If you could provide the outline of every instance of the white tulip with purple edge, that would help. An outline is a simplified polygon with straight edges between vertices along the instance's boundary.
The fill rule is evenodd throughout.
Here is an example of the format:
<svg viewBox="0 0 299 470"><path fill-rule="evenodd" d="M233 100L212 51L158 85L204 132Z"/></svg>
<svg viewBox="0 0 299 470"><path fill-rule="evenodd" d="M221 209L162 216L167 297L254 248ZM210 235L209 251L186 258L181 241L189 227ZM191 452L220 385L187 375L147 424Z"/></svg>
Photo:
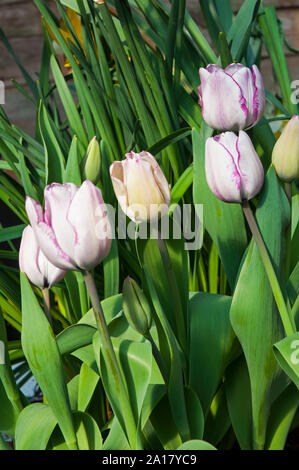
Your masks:
<svg viewBox="0 0 299 470"><path fill-rule="evenodd" d="M65 270L76 270L89 271L101 262L108 254L111 247L112 231L107 212L100 190L87 180L79 187L71 183L60 184L56 183L48 185L44 190L45 204L45 212L43 212L42 206L29 196L26 200L26 210L32 227L40 247L48 259L56 266ZM99 225L103 229L99 231Z"/></svg>
<svg viewBox="0 0 299 470"><path fill-rule="evenodd" d="M263 167L259 158L249 137L244 131L240 131L238 136L232 132L226 132L211 138L207 139L205 150L205 169L207 182L212 192L220 199L226 202L230 202L241 203L252 198L261 190L264 180L264 174Z"/></svg>
<svg viewBox="0 0 299 470"><path fill-rule="evenodd" d="M166 178L154 157L149 152L143 151L140 153L131 152L127 154L125 160L113 162L110 168L110 173L113 186L116 196L123 212L132 220L137 223L151 220L164 215L168 212L171 197L170 194L170 189Z"/></svg>
<svg viewBox="0 0 299 470"><path fill-rule="evenodd" d="M49 261L40 249L31 226L27 226L23 231L19 253L19 262L20 270L25 273L29 280L35 285L41 289L50 288L62 279L67 272L58 268L51 263Z"/></svg>
<svg viewBox="0 0 299 470"><path fill-rule="evenodd" d="M224 69L217 65L211 64L206 67L199 70L201 84L198 88L202 111L203 118L209 126L217 130L223 131L230 130L235 131L252 127L260 120L263 114L265 106L265 93L263 81L260 71L255 64L250 69L238 63L232 63Z"/></svg>

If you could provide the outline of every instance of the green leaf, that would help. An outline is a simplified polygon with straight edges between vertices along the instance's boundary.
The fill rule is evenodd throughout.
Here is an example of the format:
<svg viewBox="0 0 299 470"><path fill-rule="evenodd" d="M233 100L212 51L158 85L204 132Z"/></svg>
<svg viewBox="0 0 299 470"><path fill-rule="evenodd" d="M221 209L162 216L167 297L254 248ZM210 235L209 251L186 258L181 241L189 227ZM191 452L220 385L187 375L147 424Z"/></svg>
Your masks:
<svg viewBox="0 0 299 470"><path fill-rule="evenodd" d="M4 388L1 379L0 382L0 401L1 405L0 422L0 432L7 434L13 437L14 436L16 423L19 415L19 411L14 407L12 403L8 398L6 392Z"/></svg>
<svg viewBox="0 0 299 470"><path fill-rule="evenodd" d="M118 294L119 292L119 264L118 247L117 240L115 237L112 241L110 252L103 262L104 278L104 294L105 298L108 298Z"/></svg>
<svg viewBox="0 0 299 470"><path fill-rule="evenodd" d="M177 204L184 195L191 185L193 181L193 164L190 164L186 169L181 175L179 179L176 182L171 191L171 204ZM172 208L171 210L171 214L173 212Z"/></svg>
<svg viewBox="0 0 299 470"><path fill-rule="evenodd" d="M234 286L240 263L247 244L247 240L245 226L241 208L238 204L232 204L221 201L212 193L206 181L204 167L205 169L205 138L194 129L192 133L194 162L193 196L195 204L203 204L204 209L203 218L204 225L216 245L231 287ZM202 133L207 130L209 138L212 131L202 124Z"/></svg>
<svg viewBox="0 0 299 470"><path fill-rule="evenodd" d="M150 417L150 421L155 430L156 433L165 450L171 450L176 449L180 444L181 446L182 441L175 422L174 423L173 414L169 402L167 395L163 395L153 410Z"/></svg>
<svg viewBox="0 0 299 470"><path fill-rule="evenodd" d="M102 447L102 438L101 433L97 424L93 417L88 414L81 411L76 411L78 412L73 412L73 416L77 439L79 450L100 450Z"/></svg>
<svg viewBox="0 0 299 470"><path fill-rule="evenodd" d="M205 423L204 435L204 439L216 446L223 438L228 431L231 426L231 422L230 417L228 411L227 402L225 392L225 385L220 386L213 400L208 414Z"/></svg>
<svg viewBox="0 0 299 470"><path fill-rule="evenodd" d="M228 42L231 42L231 52L233 60L237 62L241 60L249 41L251 32L256 15L257 15L260 4L260 0L246 0L242 5L227 35Z"/></svg>
<svg viewBox="0 0 299 470"><path fill-rule="evenodd" d="M190 364L189 381L190 385L197 394L201 402L205 414L207 413L222 377L230 356L235 336L230 325L229 314L231 303L230 297L205 293L196 293L191 295L189 308L190 328L190 344L189 348L190 360Z"/></svg>
<svg viewBox="0 0 299 470"><path fill-rule="evenodd" d="M283 337L283 329L271 288L257 247L252 240L240 273L233 297L230 315L232 326L242 346L247 361L251 384L253 421L253 443L256 448L263 448L271 398L271 392L275 393L275 387L280 374L273 352L272 345ZM289 207L286 196L277 179L275 169L271 166L265 179L264 189L260 196L256 214L258 225L277 272L278 278L282 277L283 243L282 235L289 222Z"/></svg>
<svg viewBox="0 0 299 470"><path fill-rule="evenodd" d="M22 315L22 347L30 368L46 398L54 414L65 437L66 442L70 449L76 449L76 440L70 407L69 399L62 365L58 347L50 325L37 301L32 289L24 273L21 273Z"/></svg>
<svg viewBox="0 0 299 470"><path fill-rule="evenodd" d="M252 412L251 395L250 380L247 366L243 355L229 366L226 373L225 388L228 409L231 422L239 444L242 450L252 450Z"/></svg>
<svg viewBox="0 0 299 470"><path fill-rule="evenodd" d="M147 151L153 155L156 155L169 146L182 140L191 134L191 129L186 127L184 128L183 128L173 132L160 140L153 145Z"/></svg>
<svg viewBox="0 0 299 470"><path fill-rule="evenodd" d="M298 389L292 384L290 384L275 401L272 405L267 431L266 448L268 450L283 450L296 412L299 404L299 398Z"/></svg>
<svg viewBox="0 0 299 470"><path fill-rule="evenodd" d="M78 140L76 135L74 135L72 141L69 152L65 171L64 178L64 182L70 182L76 184L77 186L81 186L82 182L80 167L80 163L78 145Z"/></svg>
<svg viewBox="0 0 299 470"><path fill-rule="evenodd" d="M117 316L122 309L122 294L119 294L106 299L101 302L106 322L109 325L113 318ZM90 309L80 320L78 323L81 324L85 324L90 325L96 327L96 323L95 321L93 309Z"/></svg>
<svg viewBox="0 0 299 470"><path fill-rule="evenodd" d="M141 413L142 407L151 376L152 360L152 354L150 342L140 342L132 341L120 338L112 338L113 346L123 375L123 379L126 386L131 408L135 418L136 423L141 423ZM99 335L94 335L94 350L101 376L104 388L112 408L124 431L127 429L125 425L126 419L125 411L120 407L121 401L120 395L121 391L116 389L114 379L111 375L110 369L103 356L101 349ZM138 447L138 434L136 437Z"/></svg>
<svg viewBox="0 0 299 470"><path fill-rule="evenodd" d="M284 371L297 387L299 390L299 331L294 334L289 336L274 344L274 353L277 360L279 364Z"/></svg>
<svg viewBox="0 0 299 470"><path fill-rule="evenodd" d="M46 173L46 183L49 184L53 182L62 183L64 180L64 158L60 147L58 143L50 123L49 117L46 109L44 105L40 102L39 112L38 117L39 115L39 127L43 142L44 146L45 155Z"/></svg>
<svg viewBox="0 0 299 470"><path fill-rule="evenodd" d="M185 442L180 446L176 449L179 450L185 450L183 451L190 450L217 450L216 448L209 443L205 441L199 440L190 440L186 442Z"/></svg>
<svg viewBox="0 0 299 470"><path fill-rule="evenodd" d="M115 450L119 451L120 450L130 450L130 447L127 440L124 432L116 416L113 419L111 427L108 436L105 441L103 445L102 449L108 451Z"/></svg>
<svg viewBox="0 0 299 470"><path fill-rule="evenodd" d="M204 415L200 400L199 400L198 396L192 388L186 386L185 391L185 398L188 417L189 424L190 428L190 435L192 439L202 439L204 430Z"/></svg>
<svg viewBox="0 0 299 470"><path fill-rule="evenodd" d="M85 412L89 404L93 394L95 390L99 380L99 376L89 367L84 363L83 363L80 370L78 389L78 410Z"/></svg>
<svg viewBox="0 0 299 470"><path fill-rule="evenodd" d="M15 446L16 450L45 450L47 446L52 433L57 424L57 420L51 408L48 404L39 403L35 403L26 407L21 413L17 422L15 438Z"/></svg>
<svg viewBox="0 0 299 470"><path fill-rule="evenodd" d="M185 250L185 241L175 218L173 219L173 227L169 228L182 238L174 239L171 234L168 240L161 239L157 240L153 238L143 239L139 238L137 243L140 259L144 268L150 277L161 305L174 332L180 343L182 348L186 348L186 331L188 304L189 297L188 288L188 261L187 250ZM169 297L169 290L174 294ZM172 222L171 218L168 222Z"/></svg>
<svg viewBox="0 0 299 470"><path fill-rule="evenodd" d="M71 93L69 88L62 73L55 57L52 54L50 61L52 71L54 80L64 109L72 132L74 134L78 137L78 144L80 153L84 152L88 146L88 142L85 131L83 126L82 121Z"/></svg>
<svg viewBox="0 0 299 470"><path fill-rule="evenodd" d="M298 106L292 102L291 98L292 96L292 90L290 84L290 77L289 73L281 35L279 29L278 20L274 6L269 6L264 8L263 12L259 16L259 21L262 31L264 37L264 41L268 51L275 74L279 83L283 99L283 103L290 114L297 114L298 110Z"/></svg>
<svg viewBox="0 0 299 470"><path fill-rule="evenodd" d="M19 225L11 227L4 228L0 227L0 243L2 243L11 240L17 239L21 237L23 231L26 226L25 224L21 224L23 225Z"/></svg>
<svg viewBox="0 0 299 470"><path fill-rule="evenodd" d="M58 335L56 339L60 354L65 354L70 353L78 349L87 345L92 344L92 338L96 331L96 328L90 325L81 323L76 325L72 325L66 328Z"/></svg>
<svg viewBox="0 0 299 470"><path fill-rule="evenodd" d="M14 428L17 418L23 407L21 397L22 395L17 386L9 355L9 351L7 337L5 322L0 307L0 389L1 401L0 430L9 434L13 434ZM3 415L2 412L2 406L3 408Z"/></svg>

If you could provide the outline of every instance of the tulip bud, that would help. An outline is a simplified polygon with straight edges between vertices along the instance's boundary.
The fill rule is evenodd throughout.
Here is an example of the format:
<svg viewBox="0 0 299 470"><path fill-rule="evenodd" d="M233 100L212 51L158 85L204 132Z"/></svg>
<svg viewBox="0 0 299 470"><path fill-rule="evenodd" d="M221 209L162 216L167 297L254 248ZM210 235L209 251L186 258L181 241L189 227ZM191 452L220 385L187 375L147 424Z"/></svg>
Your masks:
<svg viewBox="0 0 299 470"><path fill-rule="evenodd" d="M58 268L48 261L48 260L40 249L31 226L27 226L23 231L19 253L19 262L20 270L25 273L30 281L35 285L42 289L50 287L60 281L66 273L65 271Z"/></svg>
<svg viewBox="0 0 299 470"><path fill-rule="evenodd" d="M167 213L169 208L170 200L170 191L168 183L156 160L150 153L144 151L139 154L132 152L126 154L126 160L113 162L110 168L110 173L115 193L121 207L128 217L135 222L142 222L154 219Z"/></svg>
<svg viewBox="0 0 299 470"><path fill-rule="evenodd" d="M264 179L264 171L260 160L249 137L244 131L240 131L238 137L232 132L227 132L217 136L207 139L205 151L205 169L207 182L212 192L220 199L227 202L241 202L252 198L259 192L262 187Z"/></svg>
<svg viewBox="0 0 299 470"><path fill-rule="evenodd" d="M297 178L299 178L299 115L294 115L285 127L281 135L278 139L273 149L272 156L272 162L279 178L285 182L291 182Z"/></svg>
<svg viewBox="0 0 299 470"><path fill-rule="evenodd" d="M223 130L238 130L252 127L260 120L263 114L265 105L265 92L262 77L256 65L253 65L251 70L239 63L234 63L223 69L217 65L211 64L204 68L200 68L199 75L200 73L201 84L198 88L201 103L203 119L214 129Z"/></svg>
<svg viewBox="0 0 299 470"><path fill-rule="evenodd" d="M123 290L123 308L125 316L130 326L142 335L146 335L151 327L152 318L151 309L149 305L148 301L143 292L135 281L128 276L124 281Z"/></svg>
<svg viewBox="0 0 299 470"><path fill-rule="evenodd" d="M95 136L89 144L86 155L86 158L84 170L84 174L85 178L95 184L99 181L101 169L101 157L100 146Z"/></svg>
<svg viewBox="0 0 299 470"><path fill-rule="evenodd" d="M65 270L91 270L107 256L110 250L112 237L112 231L108 216L100 190L93 185L90 181L86 180L80 188L71 183L60 184L56 183L48 185L45 189L45 212L43 212L42 206L27 196L26 203L26 210L32 227L40 247L46 257L56 266Z"/></svg>

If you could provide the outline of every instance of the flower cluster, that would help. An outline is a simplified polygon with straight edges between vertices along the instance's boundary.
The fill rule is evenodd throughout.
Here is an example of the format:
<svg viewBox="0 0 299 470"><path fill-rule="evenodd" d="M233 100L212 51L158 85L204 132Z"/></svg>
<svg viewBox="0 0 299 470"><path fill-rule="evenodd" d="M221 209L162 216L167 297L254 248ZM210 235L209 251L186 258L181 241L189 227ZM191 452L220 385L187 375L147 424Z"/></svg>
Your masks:
<svg viewBox="0 0 299 470"><path fill-rule="evenodd" d="M47 186L44 191L45 209L34 199L27 197L26 202L26 210L31 225L26 228L23 233L19 258L20 269L26 273L31 282L41 288L50 287L62 279L67 270L76 270L84 272L90 271L108 255L111 247L112 229L101 192L91 181L87 180L79 187L72 183L66 183L62 184L54 183ZM115 161L110 168L111 177L116 196L122 209L128 217L136 223L143 222L163 216L168 210L170 202L170 189L167 181L155 158L148 152L136 153L132 152L126 155L126 159L122 161Z"/></svg>
<svg viewBox="0 0 299 470"><path fill-rule="evenodd" d="M264 180L264 171L259 158L249 137L244 130L254 126L262 117L265 105L265 92L262 78L258 68L254 65L251 70L241 64L232 64L223 69L217 65L211 64L205 69L201 67L200 72L201 85L198 89L203 117L209 126L217 130L226 131L219 135L207 139L206 144L205 169L207 182L212 192L220 199L227 202L241 202L252 198L260 191ZM233 131L239 131L238 137Z"/></svg>
<svg viewBox="0 0 299 470"><path fill-rule="evenodd" d="M206 140L205 164L206 178L211 191L220 199L227 202L241 203L254 197L262 189L264 178L264 172L260 160L248 135L244 131L256 125L262 118L265 106L265 92L261 74L255 64L251 70L239 63L234 63L223 69L219 65L211 64L199 71L201 84L198 88L203 118L212 129L227 131ZM278 175L284 182L290 182L299 177L299 116L293 116L275 145L272 156L272 161ZM238 137L233 131L239 131Z"/></svg>
<svg viewBox="0 0 299 470"><path fill-rule="evenodd" d="M241 64L232 64L224 69L216 65L209 65L206 69L200 68L201 85L198 89L201 103L203 117L209 126L225 132L207 139L205 150L205 169L207 182L212 192L221 200L232 203L240 203L250 200L261 190L264 180L264 171L261 162L249 137L245 130L255 125L262 117L265 105L265 93L262 77L257 67L253 66L251 70ZM90 271L108 255L111 246L112 230L101 192L88 178L80 188L72 183L58 184L54 183L47 186L44 193L45 211L38 202L27 196L26 209L31 225L24 230L21 244L19 261L21 270L25 272L31 281L41 288L50 287L61 279L67 270ZM135 223L145 222L162 216L168 212L171 197L168 182L156 160L149 152L144 151L140 153L128 152L125 160L113 162L110 168L111 181L121 209ZM299 176L299 116L294 116L285 128L273 151L273 163L280 178L288 183ZM99 176L101 161L99 146L95 137L90 144L86 155L85 175L96 182ZM238 136L233 132L239 131Z"/></svg>

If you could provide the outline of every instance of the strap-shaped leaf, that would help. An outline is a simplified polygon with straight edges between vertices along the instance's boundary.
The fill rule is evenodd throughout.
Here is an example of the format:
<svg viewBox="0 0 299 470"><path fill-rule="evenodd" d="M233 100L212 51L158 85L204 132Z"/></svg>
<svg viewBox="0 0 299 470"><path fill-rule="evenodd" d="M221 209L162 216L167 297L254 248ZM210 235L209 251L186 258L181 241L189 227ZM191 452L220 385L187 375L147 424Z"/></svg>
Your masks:
<svg viewBox="0 0 299 470"><path fill-rule="evenodd" d="M299 390L299 332L297 332L293 335L289 336L274 344L274 353L277 360L281 367L288 376L294 383Z"/></svg>
<svg viewBox="0 0 299 470"><path fill-rule="evenodd" d="M72 418L69 399L62 365L59 350L50 325L44 314L24 273L21 273L22 313L22 347L29 365L58 422L67 443L70 449L77 449L76 438Z"/></svg>
<svg viewBox="0 0 299 470"><path fill-rule="evenodd" d="M242 346L247 362L251 385L253 422L253 444L255 448L264 448L266 425L269 413L272 389L271 384L277 380L279 372L278 366L273 353L272 345L281 339L284 333L281 320L279 316L270 285L256 244L252 241L242 266L233 298L230 314L232 326ZM278 181L274 168L271 166L265 179L265 185L259 199L256 215L259 228L276 270L278 278L282 280L283 244L282 235L289 222L289 205L285 194Z"/></svg>

